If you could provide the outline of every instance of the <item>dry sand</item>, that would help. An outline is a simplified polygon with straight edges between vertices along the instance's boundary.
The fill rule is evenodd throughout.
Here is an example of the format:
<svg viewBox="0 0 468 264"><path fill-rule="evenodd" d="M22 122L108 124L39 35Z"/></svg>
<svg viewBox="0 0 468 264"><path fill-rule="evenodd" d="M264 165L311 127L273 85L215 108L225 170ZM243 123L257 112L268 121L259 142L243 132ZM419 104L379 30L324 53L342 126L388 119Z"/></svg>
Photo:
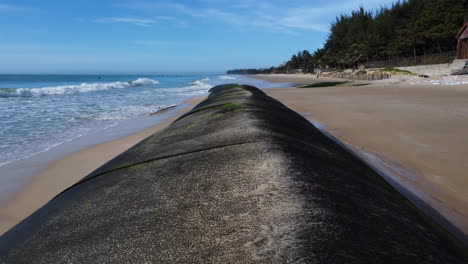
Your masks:
<svg viewBox="0 0 468 264"><path fill-rule="evenodd" d="M110 160L152 134L167 126L179 116L189 110L189 107L179 111L176 117L171 118L146 130L112 141L96 145L65 157L50 164L48 168L36 175L27 186L13 198L13 200L4 207L0 209L0 235L5 232L52 199L55 196ZM194 98L185 101L184 104L195 105L204 98Z"/></svg>
<svg viewBox="0 0 468 264"><path fill-rule="evenodd" d="M268 93L299 113L323 125L325 130L349 146L362 157L428 204L464 233L468 233L468 85L450 86L422 84L413 86L407 82L395 82L390 80L375 82L367 86L355 86L316 88L290 88L268 89ZM269 76L262 75L254 77L275 82L306 83L333 80L329 78L317 79L309 75L275 75Z"/></svg>
<svg viewBox="0 0 468 264"><path fill-rule="evenodd" d="M406 82L384 81L374 82L368 86L352 86L317 88L280 88L270 89L266 92L308 118L325 125L325 130L352 148L359 155L375 166L412 193L422 199L464 233L468 234L468 163L466 159L468 155L468 86L453 86L411 85ZM44 171L35 177L32 181L7 207L0 209L0 234L4 232L43 205L56 195L111 159L153 133L169 124L173 119L141 132L113 141L97 145L66 157L53 163ZM322 78L318 79L310 75L257 75L253 77L272 82L304 84L321 81L336 81L340 79ZM185 103L194 104L203 98L196 98Z"/></svg>

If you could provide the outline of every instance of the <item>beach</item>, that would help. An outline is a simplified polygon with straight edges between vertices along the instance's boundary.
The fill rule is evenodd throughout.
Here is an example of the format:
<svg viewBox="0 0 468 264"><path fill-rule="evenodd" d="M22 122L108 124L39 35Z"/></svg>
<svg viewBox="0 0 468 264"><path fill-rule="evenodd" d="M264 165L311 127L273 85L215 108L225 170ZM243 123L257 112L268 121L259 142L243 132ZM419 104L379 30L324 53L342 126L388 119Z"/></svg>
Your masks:
<svg viewBox="0 0 468 264"><path fill-rule="evenodd" d="M59 193L111 159L161 128L167 126L174 118L193 107L196 102L192 102L190 98L204 96L211 87L221 84L236 82L246 83L259 87L281 87L286 84L268 82L242 76L228 76L221 74L171 75L159 75L102 75L98 77L94 75L0 75L0 112L6 114L0 116L0 134L2 138L0 145L0 220L0 233L4 232L43 205Z"/></svg>
<svg viewBox="0 0 468 264"><path fill-rule="evenodd" d="M400 186L399 190L420 207L432 208L436 210L425 212L437 218L441 214L441 221L448 220L447 228L464 233L468 233L468 199L467 195L468 181L465 177L468 166L464 160L468 155L468 150L465 145L468 128L468 90L461 86L431 85L425 84L413 85L407 81L397 82L384 82L372 82L366 86L347 86L316 88L297 88L293 87L264 89L267 93L310 120L344 144L374 168L384 173L388 181ZM1 212L0 233L4 232L43 205L59 193L108 161L145 138L170 124L176 117L174 117L143 131L112 141L96 145L56 161L36 176ZM309 75L255 75L251 77L275 83L309 84L314 82L337 81L337 79L319 78ZM176 113L180 115L205 97L198 97L184 102L192 106Z"/></svg>
<svg viewBox="0 0 468 264"><path fill-rule="evenodd" d="M411 197L421 199L446 219L463 233L468 234L468 178L466 178L468 167L466 160L468 149L465 144L468 140L468 90L466 85L447 85L415 84L411 81L394 82L390 81L374 82L367 86L348 86L317 88L294 88L268 89L267 93L304 116L322 125L324 130L351 148L356 154L381 171L406 190ZM304 75L262 75L253 77L276 82L287 82L306 84L321 81L329 81L333 79ZM417 205L418 201L413 200Z"/></svg>
<svg viewBox="0 0 468 264"><path fill-rule="evenodd" d="M302 116L253 86L230 84L213 87L206 99L167 127L147 138L104 165L65 191L0 238L0 254L7 263L60 263L64 260L75 263L103 262L172 263L203 263L207 262L226 263L315 263L367 263L426 263L432 259L437 263L466 263L466 247L420 211L370 167L329 138Z"/></svg>
<svg viewBox="0 0 468 264"><path fill-rule="evenodd" d="M6 206L0 209L0 234L2 234L49 201L61 192L74 184L93 171L139 142L149 136L166 127L180 115L188 111L195 105L201 101L204 97L197 97L183 101L189 106L178 111L176 115L169 118L160 123L149 128L115 140L95 145L75 153L68 155L61 159L55 161L46 168L33 177L31 181L18 193L14 197Z"/></svg>

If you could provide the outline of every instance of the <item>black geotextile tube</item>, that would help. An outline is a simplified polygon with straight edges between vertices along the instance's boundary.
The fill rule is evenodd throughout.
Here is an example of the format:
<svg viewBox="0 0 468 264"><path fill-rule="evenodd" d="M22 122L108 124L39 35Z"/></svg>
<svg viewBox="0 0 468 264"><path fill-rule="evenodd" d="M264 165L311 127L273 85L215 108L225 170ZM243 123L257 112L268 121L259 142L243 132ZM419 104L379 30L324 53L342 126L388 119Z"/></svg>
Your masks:
<svg viewBox="0 0 468 264"><path fill-rule="evenodd" d="M367 165L324 135L301 116L255 87L235 84L218 86L211 89L208 98L164 129L152 135L93 172L78 183L63 192L0 238L0 262L5 263L201 263L209 262L226 263L467 263L466 248L460 242L420 211Z"/></svg>

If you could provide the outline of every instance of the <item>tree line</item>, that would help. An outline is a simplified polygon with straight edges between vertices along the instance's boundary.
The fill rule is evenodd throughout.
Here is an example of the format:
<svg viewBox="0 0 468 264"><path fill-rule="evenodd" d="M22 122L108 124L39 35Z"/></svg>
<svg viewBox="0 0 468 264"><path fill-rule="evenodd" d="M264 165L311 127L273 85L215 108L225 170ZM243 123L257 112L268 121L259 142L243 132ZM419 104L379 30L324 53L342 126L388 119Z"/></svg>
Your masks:
<svg viewBox="0 0 468 264"><path fill-rule="evenodd" d="M296 69L300 69L304 72L312 72L317 68L323 68L327 65L334 68L354 67L360 63L371 60L381 60L399 56L414 56L445 52L455 50L457 43L455 35L462 25L468 15L468 0L399 0L390 7L382 7L376 11L368 11L362 6L349 14L342 14L331 23L330 32L323 46L313 52L305 50L293 55L288 61L278 66L265 69L248 69L249 73L261 73L286 72ZM234 70L240 72L243 70Z"/></svg>

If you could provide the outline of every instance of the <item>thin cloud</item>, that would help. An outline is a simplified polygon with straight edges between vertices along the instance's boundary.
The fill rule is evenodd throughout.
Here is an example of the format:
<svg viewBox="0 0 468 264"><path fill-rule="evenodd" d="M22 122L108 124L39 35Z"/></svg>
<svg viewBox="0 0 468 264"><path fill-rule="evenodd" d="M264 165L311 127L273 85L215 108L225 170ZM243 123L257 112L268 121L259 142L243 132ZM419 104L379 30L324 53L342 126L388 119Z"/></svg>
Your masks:
<svg viewBox="0 0 468 264"><path fill-rule="evenodd" d="M142 2L123 4L118 5L118 7L143 11L163 12L167 14L171 12L188 16L195 19L209 20L213 20L238 27L247 28L254 28L278 33L295 34L305 30L310 30L325 33L329 31L330 19L343 13L347 13L358 8L362 4L362 0L329 1L321 4L312 5L307 1L301 1L289 3L286 6L283 2L251 0L240 0L234 4L227 0L200 0L201 4L197 8L179 3L157 2ZM367 0L365 7L376 9L384 5L392 4L393 0Z"/></svg>
<svg viewBox="0 0 468 264"><path fill-rule="evenodd" d="M145 11L151 10L154 11L159 11L168 10L179 13L183 13L193 15L191 9L182 4L174 3L152 2L135 2L137 3L131 2L133 3L126 3L113 5L116 7L136 10Z"/></svg>
<svg viewBox="0 0 468 264"><path fill-rule="evenodd" d="M263 30L267 29L268 31L285 33L288 34L295 34L294 32L282 26L277 25L277 23L273 23L269 20L267 21L253 15L252 13L248 14L232 12L231 10L224 10L212 7L196 9L177 3L164 3L158 2L154 3L140 2L141 3L120 4L116 7L142 11L165 12L163 13L172 12L177 13L191 17L191 18L207 20L213 20L239 27L247 27L260 28Z"/></svg>
<svg viewBox="0 0 468 264"><path fill-rule="evenodd" d="M131 18L126 17L111 17L107 18L104 18L96 19L95 22L102 23L127 23L132 24L138 26L142 26L147 27L155 23L156 23L156 21L152 19Z"/></svg>
<svg viewBox="0 0 468 264"><path fill-rule="evenodd" d="M0 12L3 11L23 11L31 9L31 8L26 6L14 5L2 3L0 3Z"/></svg>

